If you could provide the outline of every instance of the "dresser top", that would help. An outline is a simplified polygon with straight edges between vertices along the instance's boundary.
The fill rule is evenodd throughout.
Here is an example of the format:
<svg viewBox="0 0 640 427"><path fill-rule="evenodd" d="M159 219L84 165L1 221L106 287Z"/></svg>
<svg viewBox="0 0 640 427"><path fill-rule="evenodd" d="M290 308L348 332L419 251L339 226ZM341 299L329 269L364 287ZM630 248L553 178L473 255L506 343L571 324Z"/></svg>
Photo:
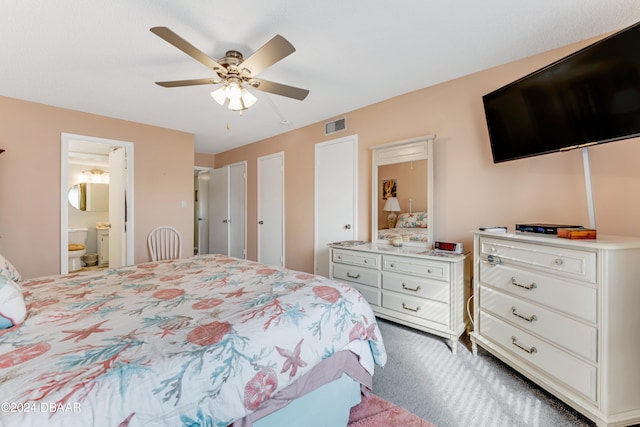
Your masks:
<svg viewBox="0 0 640 427"><path fill-rule="evenodd" d="M462 254L437 252L423 247L406 246L396 247L389 244L378 244L369 242L360 245L350 246L342 246L338 244L329 245L335 249L340 249L354 251L371 252L373 253L424 258L443 260L454 262L460 261L465 259L468 253Z"/></svg>
<svg viewBox="0 0 640 427"><path fill-rule="evenodd" d="M596 238L598 239L570 239L557 237L556 235L512 231L504 232L496 232L476 231L475 234L481 236L498 238L515 239L536 243L568 246L581 248L604 249L629 249L640 248L640 237L603 235Z"/></svg>

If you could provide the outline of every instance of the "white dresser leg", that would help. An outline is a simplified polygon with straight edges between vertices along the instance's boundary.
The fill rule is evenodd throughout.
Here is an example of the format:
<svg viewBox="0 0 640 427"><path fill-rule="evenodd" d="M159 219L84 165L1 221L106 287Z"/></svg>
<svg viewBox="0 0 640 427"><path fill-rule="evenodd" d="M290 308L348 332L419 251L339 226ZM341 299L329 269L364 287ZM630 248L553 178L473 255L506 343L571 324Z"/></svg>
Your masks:
<svg viewBox="0 0 640 427"><path fill-rule="evenodd" d="M475 356L477 356L478 349L476 341L474 336L472 335L471 334L470 338L472 346L472 354Z"/></svg>
<svg viewBox="0 0 640 427"><path fill-rule="evenodd" d="M451 339L451 350L453 355L457 354L458 340L459 339Z"/></svg>

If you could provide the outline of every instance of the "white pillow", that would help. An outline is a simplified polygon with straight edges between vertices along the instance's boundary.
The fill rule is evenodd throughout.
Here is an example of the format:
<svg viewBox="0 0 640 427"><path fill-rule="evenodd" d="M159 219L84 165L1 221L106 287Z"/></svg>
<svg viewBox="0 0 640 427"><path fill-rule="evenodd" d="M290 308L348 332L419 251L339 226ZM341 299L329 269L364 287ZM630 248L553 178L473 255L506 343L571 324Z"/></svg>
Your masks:
<svg viewBox="0 0 640 427"><path fill-rule="evenodd" d="M21 276L15 268L4 256L0 254L0 275L3 275L16 282L18 282L22 280Z"/></svg>
<svg viewBox="0 0 640 427"><path fill-rule="evenodd" d="M0 275L0 329L6 329L22 323L26 316L26 308L22 291L19 285L9 278L3 275Z"/></svg>

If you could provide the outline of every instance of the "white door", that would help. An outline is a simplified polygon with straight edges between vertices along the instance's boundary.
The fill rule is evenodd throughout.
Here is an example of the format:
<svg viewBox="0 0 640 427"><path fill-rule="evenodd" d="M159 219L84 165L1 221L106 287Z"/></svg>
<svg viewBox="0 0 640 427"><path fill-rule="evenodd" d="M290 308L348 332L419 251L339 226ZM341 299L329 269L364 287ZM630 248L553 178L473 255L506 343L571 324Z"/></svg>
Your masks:
<svg viewBox="0 0 640 427"><path fill-rule="evenodd" d="M229 212L228 216L229 220L229 255L237 258L246 259L246 162L241 163L235 164L229 166Z"/></svg>
<svg viewBox="0 0 640 427"><path fill-rule="evenodd" d="M329 278L329 251L328 244L333 242L356 239L357 231L357 135L347 137L315 145L315 178L314 253L314 273Z"/></svg>
<svg viewBox="0 0 640 427"><path fill-rule="evenodd" d="M210 171L209 191L209 253L229 254L229 248L228 244L229 238L229 228L228 219L229 193L228 189L229 185L229 170L226 166L222 168L216 169Z"/></svg>
<svg viewBox="0 0 640 427"><path fill-rule="evenodd" d="M109 237L109 268L115 268L126 265L127 261L127 247L126 242L127 224L126 183L126 150L123 148L116 148L109 153L109 220L110 224Z"/></svg>
<svg viewBox="0 0 640 427"><path fill-rule="evenodd" d="M271 265L284 266L284 152L267 156L259 157L257 163L258 183L258 261Z"/></svg>
<svg viewBox="0 0 640 427"><path fill-rule="evenodd" d="M198 239L197 252L199 254L205 254L209 253L209 215L208 211L209 207L209 187L210 175L209 171L200 171L197 176L197 196L196 200L197 206L196 214Z"/></svg>

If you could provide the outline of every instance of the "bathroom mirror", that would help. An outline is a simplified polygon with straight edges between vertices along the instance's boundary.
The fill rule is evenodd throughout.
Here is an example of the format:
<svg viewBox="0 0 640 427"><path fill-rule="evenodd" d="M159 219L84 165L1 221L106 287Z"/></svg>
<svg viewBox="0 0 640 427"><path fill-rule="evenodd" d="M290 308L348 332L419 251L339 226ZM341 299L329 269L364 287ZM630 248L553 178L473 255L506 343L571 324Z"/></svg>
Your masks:
<svg viewBox="0 0 640 427"><path fill-rule="evenodd" d="M384 144L372 147L372 239L373 243L433 248L433 199L434 195L433 176L433 144L435 134Z"/></svg>
<svg viewBox="0 0 640 427"><path fill-rule="evenodd" d="M107 183L80 183L71 187L68 192L68 199L70 204L75 208L82 211L108 211L109 192Z"/></svg>

